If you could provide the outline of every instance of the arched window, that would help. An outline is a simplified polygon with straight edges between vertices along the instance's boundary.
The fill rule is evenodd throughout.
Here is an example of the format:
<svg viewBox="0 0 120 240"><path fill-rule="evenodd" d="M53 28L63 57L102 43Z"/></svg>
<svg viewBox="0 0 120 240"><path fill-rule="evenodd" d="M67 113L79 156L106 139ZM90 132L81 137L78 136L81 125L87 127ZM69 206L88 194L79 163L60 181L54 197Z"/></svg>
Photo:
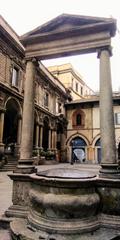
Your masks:
<svg viewBox="0 0 120 240"><path fill-rule="evenodd" d="M72 119L72 124L73 128L79 128L84 127L85 123L85 114L81 109L77 109L77 110L73 112Z"/></svg>
<svg viewBox="0 0 120 240"><path fill-rule="evenodd" d="M78 113L76 116L76 123L77 127L79 125L81 125L81 119L82 121L81 116L82 115Z"/></svg>

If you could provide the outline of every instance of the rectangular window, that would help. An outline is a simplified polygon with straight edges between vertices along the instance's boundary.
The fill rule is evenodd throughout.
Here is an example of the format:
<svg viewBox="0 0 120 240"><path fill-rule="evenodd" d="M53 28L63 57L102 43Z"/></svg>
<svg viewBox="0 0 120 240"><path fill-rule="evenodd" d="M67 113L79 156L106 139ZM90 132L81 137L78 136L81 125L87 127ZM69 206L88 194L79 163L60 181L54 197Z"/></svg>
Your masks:
<svg viewBox="0 0 120 240"><path fill-rule="evenodd" d="M60 102L58 102L58 113L61 113L62 111L62 106Z"/></svg>
<svg viewBox="0 0 120 240"><path fill-rule="evenodd" d="M44 106L47 107L48 107L48 100L49 96L47 92L45 92L44 97Z"/></svg>
<svg viewBox="0 0 120 240"><path fill-rule="evenodd" d="M83 87L81 87L81 95L83 95Z"/></svg>
<svg viewBox="0 0 120 240"><path fill-rule="evenodd" d="M19 73L19 69L15 67L14 67L12 71L12 86L14 86L18 87L18 81Z"/></svg>
<svg viewBox="0 0 120 240"><path fill-rule="evenodd" d="M120 113L115 113L115 123L116 125L120 125Z"/></svg>
<svg viewBox="0 0 120 240"><path fill-rule="evenodd" d="M76 92L78 92L78 83L76 81Z"/></svg>

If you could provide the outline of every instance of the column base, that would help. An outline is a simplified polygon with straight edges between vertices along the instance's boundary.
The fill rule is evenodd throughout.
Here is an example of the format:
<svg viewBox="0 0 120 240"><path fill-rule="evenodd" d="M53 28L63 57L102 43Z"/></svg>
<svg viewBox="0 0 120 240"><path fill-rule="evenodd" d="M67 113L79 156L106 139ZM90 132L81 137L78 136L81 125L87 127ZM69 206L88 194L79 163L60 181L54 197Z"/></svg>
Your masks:
<svg viewBox="0 0 120 240"><path fill-rule="evenodd" d="M116 164L112 163L107 164L109 163L105 163L101 164L101 169L99 171L99 177L106 178L120 178L120 165L116 163L114 163Z"/></svg>
<svg viewBox="0 0 120 240"><path fill-rule="evenodd" d="M37 172L37 170L33 164L33 160L31 159L21 159L23 160L19 160L18 163L18 164L15 170L14 169L14 173L18 173L29 174Z"/></svg>

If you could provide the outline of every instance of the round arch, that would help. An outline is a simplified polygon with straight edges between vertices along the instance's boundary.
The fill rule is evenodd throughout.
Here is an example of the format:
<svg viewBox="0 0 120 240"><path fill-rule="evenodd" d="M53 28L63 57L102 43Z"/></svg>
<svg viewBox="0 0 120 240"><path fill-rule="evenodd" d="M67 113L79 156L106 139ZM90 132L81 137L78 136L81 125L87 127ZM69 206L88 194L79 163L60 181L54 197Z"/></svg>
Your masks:
<svg viewBox="0 0 120 240"><path fill-rule="evenodd" d="M15 144L17 143L18 127L18 122L22 112L21 106L19 102L19 101L14 98L11 97L7 99L5 103L5 108L6 108L4 120L3 140L4 145L5 143L5 148L9 149L10 153L14 154Z"/></svg>
<svg viewBox="0 0 120 240"><path fill-rule="evenodd" d="M93 146L95 150L95 157L96 163L100 164L101 162L101 147L100 138L100 134L96 136L93 141Z"/></svg>
<svg viewBox="0 0 120 240"><path fill-rule="evenodd" d="M6 101L5 102L5 110L6 108L6 107L9 101L15 102L14 103L18 109L19 111L19 115L22 115L22 108L20 102L18 101L19 100L13 97L8 97Z"/></svg>
<svg viewBox="0 0 120 240"><path fill-rule="evenodd" d="M67 139L66 144L69 145L70 145L70 141L71 142L73 138L79 137L83 139L85 141L87 146L91 143L89 141L84 135L77 133L76 133L72 135Z"/></svg>
<svg viewBox="0 0 120 240"><path fill-rule="evenodd" d="M82 163L86 161L87 157L87 147L89 144L89 143L85 136L84 136L80 134L75 134L73 135L69 138L67 142L68 147L67 150L68 148L67 156L69 153L69 158L71 162L72 163L77 162Z"/></svg>

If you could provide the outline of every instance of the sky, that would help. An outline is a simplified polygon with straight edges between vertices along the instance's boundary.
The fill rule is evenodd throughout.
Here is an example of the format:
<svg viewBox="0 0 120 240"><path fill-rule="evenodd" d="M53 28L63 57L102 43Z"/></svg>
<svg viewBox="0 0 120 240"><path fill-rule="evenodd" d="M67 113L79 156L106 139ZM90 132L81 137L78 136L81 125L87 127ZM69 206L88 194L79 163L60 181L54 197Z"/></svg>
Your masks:
<svg viewBox="0 0 120 240"><path fill-rule="evenodd" d="M116 32L116 36L112 39L113 55L111 58L111 70L113 91L120 91L120 32L119 34L120 28L120 15L119 0L33 0L1 0L0 5L0 13L19 36L43 24L61 14L64 13L83 15L89 16L104 17L114 17L117 21L117 27L118 31ZM99 91L99 60L95 54L87 54L83 55L77 56L61 59L57 59L49 61L42 62L47 66L52 65L66 63L70 62L77 71L82 75L84 80L94 91Z"/></svg>

